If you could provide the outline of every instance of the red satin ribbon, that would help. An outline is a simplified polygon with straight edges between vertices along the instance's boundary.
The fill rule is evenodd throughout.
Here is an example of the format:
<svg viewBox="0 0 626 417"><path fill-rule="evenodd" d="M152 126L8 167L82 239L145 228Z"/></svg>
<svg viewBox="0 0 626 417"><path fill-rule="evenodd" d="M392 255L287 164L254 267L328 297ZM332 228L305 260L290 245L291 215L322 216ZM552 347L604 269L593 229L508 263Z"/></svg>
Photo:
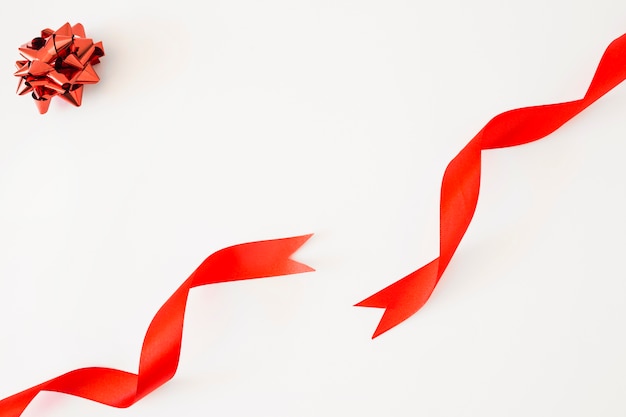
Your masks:
<svg viewBox="0 0 626 417"><path fill-rule="evenodd" d="M483 128L459 153L447 166L442 181L440 203L440 256L419 269L355 305L357 306L383 308L385 311L372 337L376 337L402 322L418 311L426 303L449 263L470 223L476 208L480 185L481 163L481 150L516 146L540 139L550 134L590 105L620 83L626 78L626 35L622 35L610 44L601 59L593 79L584 97L578 100L562 103L521 108L502 113L490 120Z"/></svg>
<svg viewBox="0 0 626 417"><path fill-rule="evenodd" d="M78 369L52 379L0 401L0 417L18 417L40 391L54 391L72 395L99 402L113 407L124 408L129 407L171 379L176 372L180 354L184 316L188 295L191 288L208 284L292 274L312 271L314 269L288 258L309 239L311 235L248 243L225 248L209 256L174 293L159 310L152 320L144 339L140 357L138 374L108 368L94 367Z"/></svg>

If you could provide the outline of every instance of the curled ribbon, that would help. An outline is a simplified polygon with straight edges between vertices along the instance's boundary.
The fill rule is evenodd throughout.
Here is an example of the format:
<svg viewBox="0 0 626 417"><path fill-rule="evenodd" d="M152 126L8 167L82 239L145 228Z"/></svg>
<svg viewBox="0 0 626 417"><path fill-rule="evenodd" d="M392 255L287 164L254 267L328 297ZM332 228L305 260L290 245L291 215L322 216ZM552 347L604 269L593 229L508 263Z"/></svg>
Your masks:
<svg viewBox="0 0 626 417"><path fill-rule="evenodd" d="M611 42L601 59L591 83L585 95L582 99L567 102L514 109L500 114L491 119L448 165L443 175L440 198L440 256L417 270L360 302L356 306L381 308L386 309L372 337L376 337L396 326L414 314L426 303L449 263L468 227L475 211L479 194L481 167L481 152L484 150L516 146L538 140L550 134L626 79L626 34Z"/></svg>
<svg viewBox="0 0 626 417"><path fill-rule="evenodd" d="M225 248L209 256L170 297L155 315L146 333L141 351L138 374L109 368L95 367L83 368L72 371L15 394L0 401L0 417L18 417L40 391L53 391L73 395L114 407L123 408L129 407L171 379L177 370L181 347L184 315L189 291L195 287L216 283L293 274L314 271L308 266L290 259L291 255L309 239L311 235L247 243Z"/></svg>

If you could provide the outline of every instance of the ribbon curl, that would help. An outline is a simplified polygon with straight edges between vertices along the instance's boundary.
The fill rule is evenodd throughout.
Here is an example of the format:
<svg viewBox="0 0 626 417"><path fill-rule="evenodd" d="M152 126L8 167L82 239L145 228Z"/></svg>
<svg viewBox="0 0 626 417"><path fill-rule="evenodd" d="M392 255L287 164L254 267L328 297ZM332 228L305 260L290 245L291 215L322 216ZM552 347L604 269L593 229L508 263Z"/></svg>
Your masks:
<svg viewBox="0 0 626 417"><path fill-rule="evenodd" d="M567 102L514 109L500 114L491 119L448 165L443 175L440 198L440 256L417 270L360 302L356 306L380 308L386 309L372 337L376 337L396 326L414 314L426 303L447 267L470 223L476 208L480 186L481 164L481 152L484 150L516 146L535 141L549 135L626 79L626 34L613 41L607 48L599 63L595 74L585 95L582 99Z"/></svg>
<svg viewBox="0 0 626 417"><path fill-rule="evenodd" d="M308 266L290 259L291 255L305 243L312 235L305 235L296 237L247 243L225 248L209 256L171 296L159 310L150 324L145 336L140 355L139 370L137 374L109 368L95 367L77 369L37 385L0 401L0 417L19 417L36 395L42 391L53 391L80 397L118 408L127 408L173 378L178 366L181 346L184 315L189 291L193 288L208 284L268 277L314 271Z"/></svg>

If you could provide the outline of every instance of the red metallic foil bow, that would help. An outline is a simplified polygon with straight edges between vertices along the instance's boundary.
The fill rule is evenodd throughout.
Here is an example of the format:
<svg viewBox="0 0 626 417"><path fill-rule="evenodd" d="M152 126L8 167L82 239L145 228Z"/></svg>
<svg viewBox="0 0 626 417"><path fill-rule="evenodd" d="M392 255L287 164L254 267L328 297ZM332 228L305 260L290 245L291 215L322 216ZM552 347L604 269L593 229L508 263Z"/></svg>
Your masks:
<svg viewBox="0 0 626 417"><path fill-rule="evenodd" d="M77 369L23 391L0 401L0 417L18 417L40 391L53 391L77 396L111 406L121 408L129 407L171 379L177 370L181 348L184 314L190 289L207 284L285 275L313 271L310 267L290 259L291 255L307 241L311 235L247 243L225 248L209 256L170 297L155 315L146 333L142 347L137 374L109 368L94 367Z"/></svg>
<svg viewBox="0 0 626 417"><path fill-rule="evenodd" d="M479 193L481 169L481 152L485 150L515 146L538 140L550 134L623 81L626 77L626 35L622 35L609 45L600 61L592 81L585 95L582 99L562 103L536 106L516 109L498 115L489 121L483 128L459 153L447 166L442 181L440 201L440 256L419 269L355 305L366 307L385 308L384 313L372 337L374 338L396 326L414 314L426 303L449 263L470 223L476 208Z"/></svg>
<svg viewBox="0 0 626 417"><path fill-rule="evenodd" d="M93 43L92 39L86 38L83 26L79 23L73 26L67 23L56 31L45 29L41 32L41 36L35 38L30 42L21 46L18 51L26 59L15 62L18 69L13 75L20 77L16 94L23 95L30 92L39 111L42 115L47 112L52 98L58 96L76 106L81 106L84 85L97 83L99 78L93 67L104 54L102 42Z"/></svg>

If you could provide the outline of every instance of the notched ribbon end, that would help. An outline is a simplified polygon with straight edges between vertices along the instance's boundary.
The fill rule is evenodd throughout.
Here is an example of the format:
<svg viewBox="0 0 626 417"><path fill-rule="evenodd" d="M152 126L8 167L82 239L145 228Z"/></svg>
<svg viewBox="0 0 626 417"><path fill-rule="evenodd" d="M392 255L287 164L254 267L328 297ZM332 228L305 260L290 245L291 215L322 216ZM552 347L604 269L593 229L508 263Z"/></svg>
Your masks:
<svg viewBox="0 0 626 417"><path fill-rule="evenodd" d="M305 264L291 258L314 234L304 235L258 242L259 247L267 246L268 251L266 254L266 259L276 270L274 275L289 275L315 271L315 269Z"/></svg>
<svg viewBox="0 0 626 417"><path fill-rule="evenodd" d="M294 273L315 272L315 269L303 263L296 261L290 257L303 246L313 235L313 233L294 237L286 239L292 240L295 247L289 258L286 260L289 262Z"/></svg>
<svg viewBox="0 0 626 417"><path fill-rule="evenodd" d="M400 300L393 300L393 297L397 290L394 286L402 281L398 281L373 295L354 305L360 307L381 308L385 309L377 327L371 338L374 339L379 336L398 325L411 316L419 309L419 307L406 309L402 306L408 306L404 303L398 302Z"/></svg>
<svg viewBox="0 0 626 417"><path fill-rule="evenodd" d="M396 326L408 318L408 316L404 317L402 314L398 314L398 310L392 307L384 307L376 305L369 305L370 298L369 298L358 303L354 306L362 307L366 307L385 308L383 315L376 329L371 338L374 339Z"/></svg>
<svg viewBox="0 0 626 417"><path fill-rule="evenodd" d="M426 303L435 287L438 280L437 276L438 268L438 259L435 260L358 303L354 305L360 307L384 308L385 310L381 319L375 331L372 336L373 339L381 335L406 320L414 314Z"/></svg>

